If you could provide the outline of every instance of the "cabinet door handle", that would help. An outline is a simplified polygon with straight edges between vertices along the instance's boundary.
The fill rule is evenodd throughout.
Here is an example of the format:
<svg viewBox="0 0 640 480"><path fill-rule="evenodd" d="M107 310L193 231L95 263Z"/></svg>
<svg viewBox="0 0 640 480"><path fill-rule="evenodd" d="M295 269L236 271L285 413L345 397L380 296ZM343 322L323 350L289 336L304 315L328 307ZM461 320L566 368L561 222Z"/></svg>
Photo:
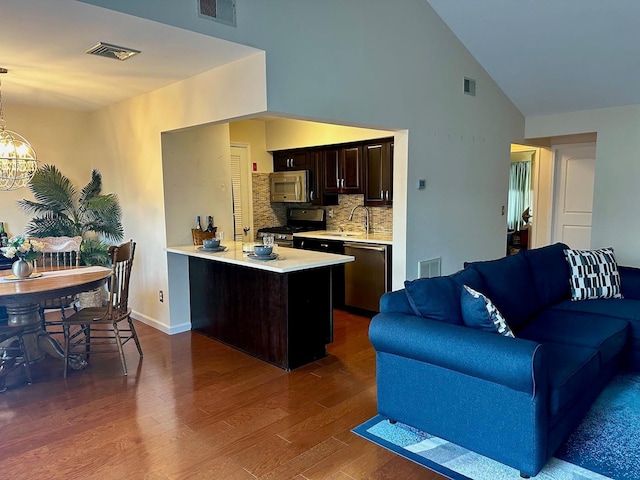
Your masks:
<svg viewBox="0 0 640 480"><path fill-rule="evenodd" d="M314 191L312 191L314 190L310 191L310 200L312 200L313 202L314 198Z"/></svg>
<svg viewBox="0 0 640 480"><path fill-rule="evenodd" d="M294 158L291 158L290 161L290 165L293 169L294 165L295 167L294 162Z"/></svg>

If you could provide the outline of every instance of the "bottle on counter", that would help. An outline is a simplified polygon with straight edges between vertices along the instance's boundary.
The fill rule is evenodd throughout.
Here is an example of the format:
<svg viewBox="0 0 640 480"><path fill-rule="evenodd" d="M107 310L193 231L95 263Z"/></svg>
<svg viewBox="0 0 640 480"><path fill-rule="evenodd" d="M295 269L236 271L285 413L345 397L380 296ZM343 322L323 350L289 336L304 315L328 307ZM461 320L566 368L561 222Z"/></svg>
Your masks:
<svg viewBox="0 0 640 480"><path fill-rule="evenodd" d="M199 216L197 216L196 219L196 229L202 231L201 221L201 217Z"/></svg>
<svg viewBox="0 0 640 480"><path fill-rule="evenodd" d="M213 220L213 216L208 216L207 219L207 227L206 231L209 232L213 232L214 230Z"/></svg>
<svg viewBox="0 0 640 480"><path fill-rule="evenodd" d="M5 248L8 244L8 235L5 230L4 227L4 222L0 222L0 246Z"/></svg>

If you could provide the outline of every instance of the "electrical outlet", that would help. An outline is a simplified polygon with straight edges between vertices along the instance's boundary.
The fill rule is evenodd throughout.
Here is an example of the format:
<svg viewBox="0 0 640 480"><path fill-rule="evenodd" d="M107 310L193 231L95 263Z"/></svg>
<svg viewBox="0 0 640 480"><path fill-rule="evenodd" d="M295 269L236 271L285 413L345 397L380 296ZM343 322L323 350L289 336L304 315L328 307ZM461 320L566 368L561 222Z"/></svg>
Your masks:
<svg viewBox="0 0 640 480"><path fill-rule="evenodd" d="M163 302L164 297L163 292L162 290L159 290L159 301L162 302Z"/></svg>
<svg viewBox="0 0 640 480"><path fill-rule="evenodd" d="M334 211L333 209L329 209L327 213L329 218L333 218L334 216Z"/></svg>

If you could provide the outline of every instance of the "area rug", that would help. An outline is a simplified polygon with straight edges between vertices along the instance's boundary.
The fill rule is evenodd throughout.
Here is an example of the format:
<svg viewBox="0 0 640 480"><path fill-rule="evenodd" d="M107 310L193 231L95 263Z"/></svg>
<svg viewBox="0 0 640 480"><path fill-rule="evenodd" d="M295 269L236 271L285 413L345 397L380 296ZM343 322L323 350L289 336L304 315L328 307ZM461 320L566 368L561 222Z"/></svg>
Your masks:
<svg viewBox="0 0 640 480"><path fill-rule="evenodd" d="M615 378L600 395L582 422L537 476L535 480L640 480L640 374L621 374ZM392 425L384 417L377 416L353 429L356 434L391 451L454 480L520 480L519 471L447 441L398 422Z"/></svg>

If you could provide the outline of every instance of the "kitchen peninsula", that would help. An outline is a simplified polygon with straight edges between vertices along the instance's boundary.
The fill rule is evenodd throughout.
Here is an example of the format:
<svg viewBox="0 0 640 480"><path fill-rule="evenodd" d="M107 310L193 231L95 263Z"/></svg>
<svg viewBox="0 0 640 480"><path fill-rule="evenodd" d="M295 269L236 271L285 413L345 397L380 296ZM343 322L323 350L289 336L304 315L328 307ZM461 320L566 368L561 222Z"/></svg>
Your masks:
<svg viewBox="0 0 640 480"><path fill-rule="evenodd" d="M331 267L353 261L351 256L277 247L278 259L266 261L253 259L243 252L241 242L225 242L226 251L213 253L192 245L166 248L169 255L188 256L189 301L192 329L286 370L291 370L326 356L326 345L333 341L333 314Z"/></svg>

